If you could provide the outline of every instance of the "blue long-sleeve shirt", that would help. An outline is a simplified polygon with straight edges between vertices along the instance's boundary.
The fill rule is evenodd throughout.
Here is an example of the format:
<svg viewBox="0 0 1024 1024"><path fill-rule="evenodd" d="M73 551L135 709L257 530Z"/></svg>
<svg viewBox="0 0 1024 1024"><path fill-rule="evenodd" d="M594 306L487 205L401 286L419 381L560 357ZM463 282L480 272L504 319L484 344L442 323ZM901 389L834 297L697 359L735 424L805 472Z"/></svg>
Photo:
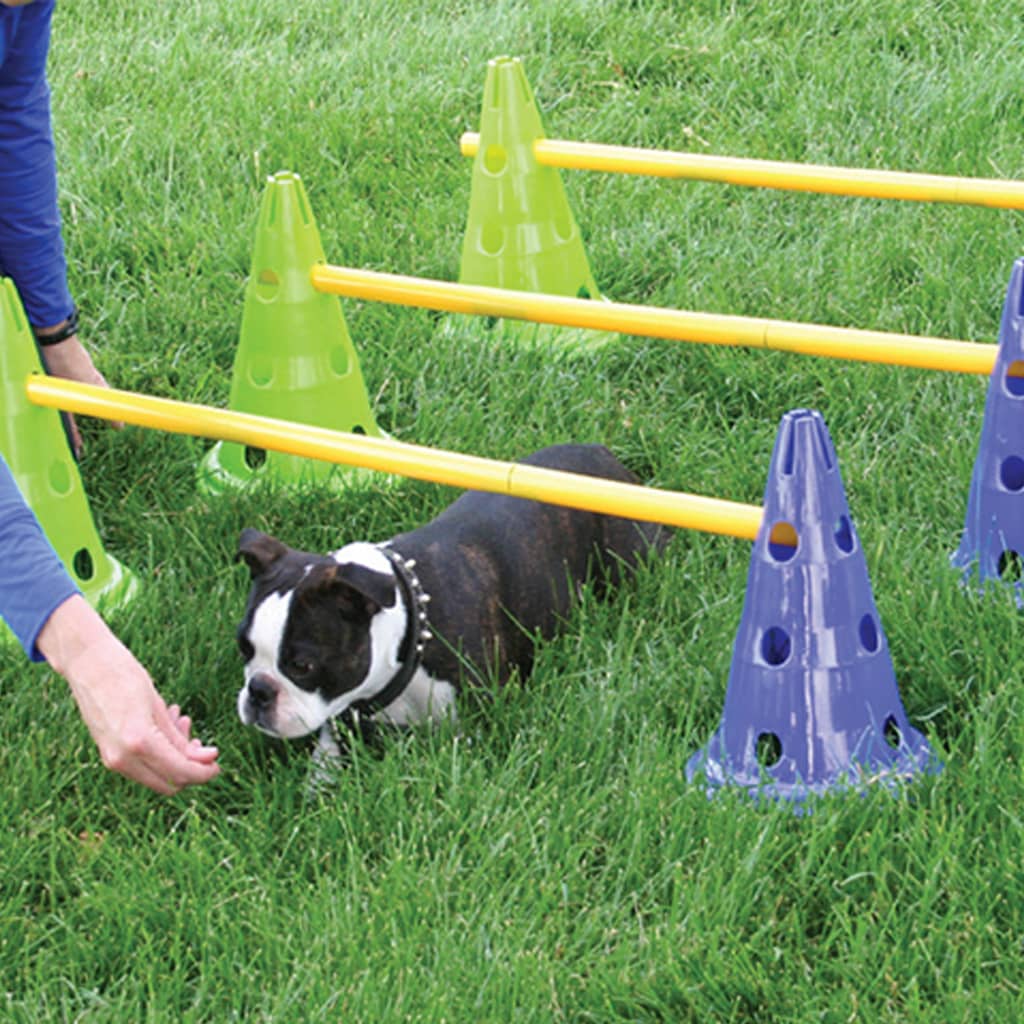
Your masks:
<svg viewBox="0 0 1024 1024"><path fill-rule="evenodd" d="M5 461L0 455L0 613L32 660L43 660L36 646L38 634L56 608L79 590L46 537L37 519L23 498Z"/></svg>
<svg viewBox="0 0 1024 1024"><path fill-rule="evenodd" d="M0 6L0 275L12 277L32 326L47 327L59 324L73 313L74 305L67 283L67 270L57 197L57 179L46 65L54 0L38 0L19 7Z"/></svg>

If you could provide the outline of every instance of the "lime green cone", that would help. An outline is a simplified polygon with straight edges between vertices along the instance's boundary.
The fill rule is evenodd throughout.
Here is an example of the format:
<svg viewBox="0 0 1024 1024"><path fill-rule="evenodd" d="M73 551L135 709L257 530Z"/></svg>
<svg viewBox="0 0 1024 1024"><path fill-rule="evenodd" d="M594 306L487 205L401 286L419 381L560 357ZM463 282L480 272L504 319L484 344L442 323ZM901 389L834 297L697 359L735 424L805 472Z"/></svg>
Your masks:
<svg viewBox="0 0 1024 1024"><path fill-rule="evenodd" d="M246 290L239 346L234 363L229 403L230 409L334 430L380 436L366 392L357 354L346 326L338 297L317 292L309 280L312 265L326 262L319 233L301 178L292 172L279 172L270 178L262 200L251 271ZM285 486L326 483L340 488L367 476L365 471L222 441L213 447L201 463L199 485L212 494L245 487L258 481Z"/></svg>
<svg viewBox="0 0 1024 1024"><path fill-rule="evenodd" d="M0 450L25 498L64 565L91 604L105 611L128 604L139 588L135 576L113 557L105 553L96 530L76 463L72 457L58 411L30 404L25 393L25 381L30 374L42 372L38 351L13 282L6 278L0 279L0 386L3 390L3 416L0 420Z"/></svg>
<svg viewBox="0 0 1024 1024"><path fill-rule="evenodd" d="M558 169L537 164L532 144L546 134L520 59L502 56L489 60L480 119L478 151L474 159L468 220L464 236L459 279L462 283L593 299L601 299ZM505 320L503 330L510 335L532 338L558 337L575 345L601 343L613 335Z"/></svg>
<svg viewBox="0 0 1024 1024"><path fill-rule="evenodd" d="M532 154L535 140L546 137L537 108L519 58L499 57L489 61L481 113L479 149L474 161L468 222L463 243L460 281L464 283L569 296L599 298L599 293L588 262L579 231L557 169L539 165Z"/></svg>

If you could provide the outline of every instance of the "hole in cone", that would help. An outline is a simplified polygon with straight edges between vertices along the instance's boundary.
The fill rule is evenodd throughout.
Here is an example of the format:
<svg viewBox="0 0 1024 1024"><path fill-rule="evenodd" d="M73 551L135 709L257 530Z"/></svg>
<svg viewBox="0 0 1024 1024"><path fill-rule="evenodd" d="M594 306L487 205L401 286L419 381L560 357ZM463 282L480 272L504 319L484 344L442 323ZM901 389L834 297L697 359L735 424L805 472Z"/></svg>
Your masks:
<svg viewBox="0 0 1024 1024"><path fill-rule="evenodd" d="M350 371L350 362L347 350L342 346L339 345L332 348L330 352L329 360L332 372L336 375L340 377L346 376Z"/></svg>
<svg viewBox="0 0 1024 1024"><path fill-rule="evenodd" d="M59 495L66 495L71 491L72 483L72 478L67 465L65 461L59 460L55 460L51 462L48 476L50 486L55 493Z"/></svg>
<svg viewBox="0 0 1024 1024"><path fill-rule="evenodd" d="M276 295L280 284L280 280L277 274L269 268L265 268L258 273L256 280L255 290L258 297L265 301L272 300Z"/></svg>
<svg viewBox="0 0 1024 1024"><path fill-rule="evenodd" d="M837 546L844 553L849 553L853 550L854 542L851 524L847 516L841 515L837 521L834 530L834 534Z"/></svg>
<svg viewBox="0 0 1024 1024"><path fill-rule="evenodd" d="M312 211L308 202L308 198L305 194L304 190L298 189L296 193L297 204L301 221L303 225L307 227L313 223L313 218ZM293 180L297 185L300 180L297 175L293 175Z"/></svg>
<svg viewBox="0 0 1024 1024"><path fill-rule="evenodd" d="M830 471L833 467L833 461L828 436L822 423L818 423L815 435L819 446L821 458L825 469Z"/></svg>
<svg viewBox="0 0 1024 1024"><path fill-rule="evenodd" d="M570 211L567 205L563 205L562 209L557 210L553 218L553 226L558 241L565 243L571 241L575 235L575 225Z"/></svg>
<svg viewBox="0 0 1024 1024"><path fill-rule="evenodd" d="M896 749L902 744L902 734L898 724L894 715L891 715L886 718L883 728L884 737L887 743L891 748Z"/></svg>
<svg viewBox="0 0 1024 1024"><path fill-rule="evenodd" d="M503 228L499 224L489 223L481 227L479 248L487 256L497 256L503 248L505 237Z"/></svg>
<svg viewBox="0 0 1024 1024"><path fill-rule="evenodd" d="M799 541L797 532L793 525L784 521L774 523L770 531L768 541L768 552L775 561L782 562L789 561L796 553Z"/></svg>
<svg viewBox="0 0 1024 1024"><path fill-rule="evenodd" d="M266 450L251 446L246 446L244 456L245 462L249 469L254 470L258 470L265 464L266 458Z"/></svg>
<svg viewBox="0 0 1024 1024"><path fill-rule="evenodd" d="M1010 363L1006 373L1005 384L1006 391L1012 396L1017 397L1024 397L1024 360L1017 360Z"/></svg>
<svg viewBox="0 0 1024 1024"><path fill-rule="evenodd" d="M507 154L504 147L495 143L486 147L483 158L483 163L485 170L491 174L497 175L504 171L507 165Z"/></svg>
<svg viewBox="0 0 1024 1024"><path fill-rule="evenodd" d="M791 640L789 634L782 627L774 626L766 630L762 637L761 646L761 653L764 660L769 666L779 666L785 663L791 654Z"/></svg>
<svg viewBox="0 0 1024 1024"><path fill-rule="evenodd" d="M249 361L248 372L249 379L252 385L259 388L265 388L272 384L274 377L274 371L272 361L262 358L254 358Z"/></svg>
<svg viewBox="0 0 1024 1024"><path fill-rule="evenodd" d="M1019 553L1011 549L1006 549L1000 555L997 567L999 577L1006 582L1020 582L1024 577L1024 560Z"/></svg>
<svg viewBox="0 0 1024 1024"><path fill-rule="evenodd" d="M1016 455L1008 457L1002 461L999 472L1000 482L1005 489L1012 492L1021 491L1024 487L1024 459Z"/></svg>
<svg viewBox="0 0 1024 1024"><path fill-rule="evenodd" d="M758 735L756 742L756 757L759 765L763 768L769 768L778 763L782 755L782 744L777 734L770 732L763 732Z"/></svg>
<svg viewBox="0 0 1024 1024"><path fill-rule="evenodd" d="M795 444L794 431L790 428L786 434L780 467L783 475L790 476L793 474L795 467Z"/></svg>
<svg viewBox="0 0 1024 1024"><path fill-rule="evenodd" d="M871 653L877 651L879 644L879 637L877 627L873 618L870 614L865 614L861 619L859 625L859 632L861 643L865 650Z"/></svg>
<svg viewBox="0 0 1024 1024"><path fill-rule="evenodd" d="M72 560L72 568L75 575L79 580L86 581L92 579L95 569L93 560L91 555L86 548L82 548L75 553Z"/></svg>

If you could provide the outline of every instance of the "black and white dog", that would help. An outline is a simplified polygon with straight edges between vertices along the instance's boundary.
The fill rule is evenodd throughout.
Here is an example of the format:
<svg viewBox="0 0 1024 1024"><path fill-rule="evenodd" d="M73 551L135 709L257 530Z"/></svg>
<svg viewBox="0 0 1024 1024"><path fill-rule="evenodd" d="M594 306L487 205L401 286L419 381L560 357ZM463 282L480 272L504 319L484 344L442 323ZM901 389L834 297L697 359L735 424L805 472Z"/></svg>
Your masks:
<svg viewBox="0 0 1024 1024"><path fill-rule="evenodd" d="M532 666L535 640L552 636L566 617L581 585L588 581L600 595L652 549L658 550L667 542L669 530L656 525L505 496L468 491L427 525L381 543L353 542L326 556L298 551L257 530L243 530L237 554L251 569L252 587L237 639L245 664L245 683L237 697L240 720L276 737L296 738L320 729L319 754L337 753L336 719L351 725L367 720L403 726L454 718L456 696L463 682L506 682L513 673L525 678ZM633 483L638 479L600 445L564 445L546 448L522 461L527 464Z"/></svg>

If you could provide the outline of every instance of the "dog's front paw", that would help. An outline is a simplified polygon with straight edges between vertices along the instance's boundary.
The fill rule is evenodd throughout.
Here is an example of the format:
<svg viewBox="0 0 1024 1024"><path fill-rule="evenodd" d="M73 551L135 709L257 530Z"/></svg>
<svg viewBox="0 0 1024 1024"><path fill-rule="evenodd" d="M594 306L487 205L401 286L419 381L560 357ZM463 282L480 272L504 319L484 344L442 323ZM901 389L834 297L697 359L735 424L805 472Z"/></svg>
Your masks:
<svg viewBox="0 0 1024 1024"><path fill-rule="evenodd" d="M322 795L337 784L338 777L345 767L344 751L328 722L320 729L316 745L311 756L311 763L306 786L306 796L310 798Z"/></svg>

